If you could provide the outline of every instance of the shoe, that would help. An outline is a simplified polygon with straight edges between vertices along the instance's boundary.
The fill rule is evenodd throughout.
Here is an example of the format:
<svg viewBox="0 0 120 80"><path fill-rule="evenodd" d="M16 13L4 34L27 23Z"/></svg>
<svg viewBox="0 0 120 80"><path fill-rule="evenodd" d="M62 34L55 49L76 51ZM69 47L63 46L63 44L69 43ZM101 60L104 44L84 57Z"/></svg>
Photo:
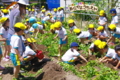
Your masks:
<svg viewBox="0 0 120 80"><path fill-rule="evenodd" d="M0 70L4 70L5 68L1 66L0 65Z"/></svg>
<svg viewBox="0 0 120 80"><path fill-rule="evenodd" d="M10 60L4 57L3 59L4 61L8 61Z"/></svg>
<svg viewBox="0 0 120 80"><path fill-rule="evenodd" d="M4 57L7 59L10 59L10 57L8 56Z"/></svg>

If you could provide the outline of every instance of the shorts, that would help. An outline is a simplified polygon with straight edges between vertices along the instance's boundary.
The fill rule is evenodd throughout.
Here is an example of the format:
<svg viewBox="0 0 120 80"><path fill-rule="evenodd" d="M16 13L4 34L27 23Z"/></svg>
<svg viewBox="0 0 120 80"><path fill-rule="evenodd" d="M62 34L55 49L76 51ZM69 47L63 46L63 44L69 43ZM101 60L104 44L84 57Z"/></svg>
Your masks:
<svg viewBox="0 0 120 80"><path fill-rule="evenodd" d="M14 66L20 66L21 64L20 60L19 60L17 55L13 53L10 53L10 58Z"/></svg>
<svg viewBox="0 0 120 80"><path fill-rule="evenodd" d="M2 54L2 50L0 46L0 56Z"/></svg>
<svg viewBox="0 0 120 80"><path fill-rule="evenodd" d="M8 33L7 38L7 42L6 40L7 45L10 45L10 41L12 36L13 35Z"/></svg>
<svg viewBox="0 0 120 80"><path fill-rule="evenodd" d="M70 61L62 61L65 63L69 64L73 64L75 62L73 57Z"/></svg>
<svg viewBox="0 0 120 80"><path fill-rule="evenodd" d="M120 38L120 34L114 34L112 35L116 38Z"/></svg>
<svg viewBox="0 0 120 80"><path fill-rule="evenodd" d="M60 21L62 21L60 22L64 21L64 17L61 17Z"/></svg>
<svg viewBox="0 0 120 80"><path fill-rule="evenodd" d="M66 44L67 43L67 39L64 41L61 40L64 38L60 38L59 43L60 44Z"/></svg>
<svg viewBox="0 0 120 80"><path fill-rule="evenodd" d="M6 44L9 45L10 45L10 40L6 40Z"/></svg>

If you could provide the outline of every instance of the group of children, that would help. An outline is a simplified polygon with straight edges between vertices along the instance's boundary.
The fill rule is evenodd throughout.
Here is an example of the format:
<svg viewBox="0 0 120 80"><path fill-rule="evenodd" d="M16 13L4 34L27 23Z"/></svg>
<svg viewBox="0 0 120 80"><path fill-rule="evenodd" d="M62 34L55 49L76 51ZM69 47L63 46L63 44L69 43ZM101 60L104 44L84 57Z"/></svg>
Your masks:
<svg viewBox="0 0 120 80"><path fill-rule="evenodd" d="M73 64L74 64L74 62L79 60L78 57L79 57L85 61L85 62L89 62L78 52L79 44L73 41L70 45L70 49L64 54L62 55L62 46L63 46L67 45L68 39L68 34L65 28L62 24L62 23L64 20L64 7L54 8L52 12L46 12L46 10L43 5L40 12L40 16L39 19L41 20L37 20L36 16L30 16L30 17L26 19L26 23L24 24L21 22L19 22L15 23L14 28L15 33L12 35L11 40L8 40L7 34L8 36L9 20L9 10L5 9L2 11L1 11L4 15L0 20L1 25L0 34L1 38L0 40L4 46L4 52L2 55L2 50L0 47L0 62L2 58L3 55L3 60L7 61L11 59L12 62L14 66L14 74L15 78L18 78L18 74L20 70L20 65L25 63L36 58L36 52L34 44L37 41L29 36L29 38L26 38L26 35L34 35L35 38L37 38L38 33L44 34L48 31L45 31L47 22L51 23L50 29L51 33L55 34L57 35L53 38L56 39L58 36L59 38L59 43L58 52L58 56L63 56L61 58L64 63ZM111 9L110 12L112 16L112 20L110 25L109 26L107 25L108 21L104 10L101 10L99 13L98 27L96 28L94 24L89 24L88 26L88 30L86 31L82 31L76 26L75 21L71 19L69 20L68 21L69 30L71 34L75 33L81 44L86 44L85 42L87 39L90 43L92 41L91 38L97 39L90 45L89 51L88 49L89 55L94 55L94 53L98 53L98 55L96 56L100 57L105 55L105 57L101 58L100 58L99 62L108 62L114 65L115 65L114 69L118 69L120 65L120 61L119 63L120 57L120 45L115 46L114 50L108 47L108 43L115 44L115 40L116 38L120 38L120 29L118 26L118 18L117 13L115 9ZM3 70L4 68L5 67L0 66L0 70Z"/></svg>

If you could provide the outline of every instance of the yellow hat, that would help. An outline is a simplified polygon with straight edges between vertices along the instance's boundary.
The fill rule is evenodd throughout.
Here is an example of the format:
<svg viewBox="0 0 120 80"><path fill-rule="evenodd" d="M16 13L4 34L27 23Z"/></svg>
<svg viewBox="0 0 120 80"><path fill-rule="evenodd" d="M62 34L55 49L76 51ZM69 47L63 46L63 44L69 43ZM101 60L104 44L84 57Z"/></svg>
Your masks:
<svg viewBox="0 0 120 80"><path fill-rule="evenodd" d="M28 7L25 8L28 9Z"/></svg>
<svg viewBox="0 0 120 80"><path fill-rule="evenodd" d="M1 8L4 8L2 5Z"/></svg>
<svg viewBox="0 0 120 80"><path fill-rule="evenodd" d="M35 42L37 41L33 38L27 38L27 41L31 43Z"/></svg>
<svg viewBox="0 0 120 80"><path fill-rule="evenodd" d="M62 23L59 21L55 23L54 26L56 28L58 28L62 26Z"/></svg>
<svg viewBox="0 0 120 80"><path fill-rule="evenodd" d="M8 18L7 17L3 17L0 19L0 23L4 23Z"/></svg>
<svg viewBox="0 0 120 80"><path fill-rule="evenodd" d="M23 23L19 22L15 24L14 27L24 30L27 28Z"/></svg>
<svg viewBox="0 0 120 80"><path fill-rule="evenodd" d="M44 8L44 6L41 7Z"/></svg>
<svg viewBox="0 0 120 80"><path fill-rule="evenodd" d="M99 49L104 49L107 44L106 42L101 42L98 46Z"/></svg>
<svg viewBox="0 0 120 80"><path fill-rule="evenodd" d="M9 13L9 10L7 9L3 9L2 12L5 13Z"/></svg>
<svg viewBox="0 0 120 80"><path fill-rule="evenodd" d="M105 14L103 13L99 13L100 16L103 16Z"/></svg>
<svg viewBox="0 0 120 80"><path fill-rule="evenodd" d="M33 8L32 11L35 11Z"/></svg>
<svg viewBox="0 0 120 80"><path fill-rule="evenodd" d="M116 25L114 24L110 24L108 27L112 30L116 29Z"/></svg>
<svg viewBox="0 0 120 80"><path fill-rule="evenodd" d="M55 7L53 11L56 12L57 10Z"/></svg>
<svg viewBox="0 0 120 80"><path fill-rule="evenodd" d="M29 21L29 19L24 20L27 21Z"/></svg>
<svg viewBox="0 0 120 80"><path fill-rule="evenodd" d="M50 26L50 30L55 30L54 24L53 24Z"/></svg>
<svg viewBox="0 0 120 80"><path fill-rule="evenodd" d="M40 22L36 22L40 25L43 23Z"/></svg>
<svg viewBox="0 0 120 80"><path fill-rule="evenodd" d="M104 10L100 10L100 12L98 12L104 14L106 12Z"/></svg>
<svg viewBox="0 0 120 80"><path fill-rule="evenodd" d="M100 26L96 29L99 31L104 29L104 27L102 26Z"/></svg>
<svg viewBox="0 0 120 80"><path fill-rule="evenodd" d="M94 28L94 24L89 24L89 28Z"/></svg>
<svg viewBox="0 0 120 80"><path fill-rule="evenodd" d="M73 30L73 32L78 33L82 32L81 31L81 30L76 28L76 29Z"/></svg>
<svg viewBox="0 0 120 80"><path fill-rule="evenodd" d="M49 15L53 15L51 13L47 13L47 17Z"/></svg>
<svg viewBox="0 0 120 80"><path fill-rule="evenodd" d="M57 10L60 10L62 8L58 7Z"/></svg>
<svg viewBox="0 0 120 80"><path fill-rule="evenodd" d="M70 19L68 22L68 24L74 23L74 20Z"/></svg>
<svg viewBox="0 0 120 80"><path fill-rule="evenodd" d="M31 9L28 9L28 11L31 11Z"/></svg>
<svg viewBox="0 0 120 80"><path fill-rule="evenodd" d="M101 42L101 40L95 40L94 43L95 46L98 46Z"/></svg>
<svg viewBox="0 0 120 80"><path fill-rule="evenodd" d="M45 12L47 10L42 10L42 12Z"/></svg>

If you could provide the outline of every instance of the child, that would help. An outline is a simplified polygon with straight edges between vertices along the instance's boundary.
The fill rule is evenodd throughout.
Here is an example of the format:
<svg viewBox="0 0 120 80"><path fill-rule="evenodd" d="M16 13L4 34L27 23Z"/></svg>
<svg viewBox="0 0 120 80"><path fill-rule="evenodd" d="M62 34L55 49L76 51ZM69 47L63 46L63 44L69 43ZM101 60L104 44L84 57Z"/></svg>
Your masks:
<svg viewBox="0 0 120 80"><path fill-rule="evenodd" d="M117 13L116 9L111 9L110 12L112 16L112 19L111 24L115 24L117 27L118 21L119 23Z"/></svg>
<svg viewBox="0 0 120 80"><path fill-rule="evenodd" d="M70 30L71 34L75 28L77 28L74 22L74 20L70 19L68 22L68 23Z"/></svg>
<svg viewBox="0 0 120 80"><path fill-rule="evenodd" d="M10 57L12 62L14 66L14 75L17 80L20 68L20 64L21 66L20 61L22 61L25 59L22 57L24 50L25 52L25 47L23 41L22 43L21 35L23 35L24 31L26 28L26 26L22 23L19 22L15 24L14 27L15 33L11 38L11 43L10 41L11 46L11 50Z"/></svg>
<svg viewBox="0 0 120 80"><path fill-rule="evenodd" d="M58 30L55 30L54 24L51 24L50 29L50 30L52 33L53 34L58 33Z"/></svg>
<svg viewBox="0 0 120 80"><path fill-rule="evenodd" d="M59 55L57 56L61 56L61 48L63 45L64 44L68 43L67 42L67 36L68 38L67 34L66 29L62 27L61 28L62 24L61 22L57 22L54 24L55 30L58 30L58 32L56 36L54 38L55 40L58 36L60 40L59 43Z"/></svg>
<svg viewBox="0 0 120 80"><path fill-rule="evenodd" d="M110 38L107 42L110 43L108 42L112 41L111 44L114 45L115 43L115 38L120 38L120 28L118 26L117 28L115 24L110 24L108 27L108 29L110 32L112 36Z"/></svg>
<svg viewBox="0 0 120 80"><path fill-rule="evenodd" d="M92 56L93 52L98 52L98 46L101 42L101 40L95 40L94 43L91 44L88 51L90 56L91 54Z"/></svg>
<svg viewBox="0 0 120 80"><path fill-rule="evenodd" d="M42 19L42 24L45 24L47 20L48 21L51 22L52 16L52 14L50 13L48 13L47 16Z"/></svg>
<svg viewBox="0 0 120 80"><path fill-rule="evenodd" d="M116 53L114 49L108 48L108 46L106 46L103 50L103 52L107 53L106 54L101 60L100 58L100 62L105 62L109 59L111 59L115 54L116 56Z"/></svg>
<svg viewBox="0 0 120 80"><path fill-rule="evenodd" d="M92 38L92 36L89 31L81 31L81 30L76 28L76 29L73 30L73 32L75 32L77 36L77 39L78 37L81 41L81 43L84 43L84 41Z"/></svg>
<svg viewBox="0 0 120 80"><path fill-rule="evenodd" d="M29 20L30 26L32 26L35 22L36 24L36 20L37 21L35 17L31 17ZM31 34L33 34L34 30L34 28L32 27L30 27L29 32Z"/></svg>
<svg viewBox="0 0 120 80"><path fill-rule="evenodd" d="M78 57L82 58L85 62L89 62L81 55L79 55L81 54L77 51L79 46L76 42L72 42L70 46L70 48L62 57L62 61L65 63L72 64L79 59L78 58Z"/></svg>
<svg viewBox="0 0 120 80"><path fill-rule="evenodd" d="M106 41L106 40L108 37L108 35L106 31L105 31L103 26L100 26L96 29L98 30L98 34L97 38L101 40L102 41Z"/></svg>
<svg viewBox="0 0 120 80"><path fill-rule="evenodd" d="M26 62L30 61L34 59L36 54L33 49L34 49L34 45L33 44L37 41L35 39L31 38L27 38L27 43L25 51L22 56L24 57L24 62Z"/></svg>
<svg viewBox="0 0 120 80"><path fill-rule="evenodd" d="M46 10L42 10L41 13L42 11L41 15L40 19L41 18L42 21L45 16L45 14Z"/></svg>
<svg viewBox="0 0 120 80"><path fill-rule="evenodd" d="M104 10L101 10L99 13L99 18L98 23L99 25L104 27L105 29L107 22L107 18Z"/></svg>
<svg viewBox="0 0 120 80"><path fill-rule="evenodd" d="M9 19L6 17L4 17L0 19L0 21L2 24L2 28L0 30L0 35L2 39L6 39L6 41L4 45L4 50L5 48L3 56L4 58L3 59L4 61L8 61L9 59L10 48L9 45L10 45L8 41L7 40L8 30L9 26L8 28L9 24Z"/></svg>
<svg viewBox="0 0 120 80"><path fill-rule="evenodd" d="M99 57L103 56L105 52L104 53L104 48L108 47L106 42L102 41L97 47L98 47L98 53L99 51L98 57Z"/></svg>
<svg viewBox="0 0 120 80"><path fill-rule="evenodd" d="M58 9L54 8L52 14L55 21L56 21L57 17L57 10Z"/></svg>
<svg viewBox="0 0 120 80"><path fill-rule="evenodd" d="M88 32L89 31L91 35L96 36L97 34L97 33L94 27L95 27L94 24L89 24L88 28Z"/></svg>
<svg viewBox="0 0 120 80"><path fill-rule="evenodd" d="M64 20L64 8L62 7L60 7L60 18L61 16L60 21L63 22Z"/></svg>
<svg viewBox="0 0 120 80"><path fill-rule="evenodd" d="M9 10L8 9L4 9L2 10L3 14L2 17L6 17L9 18Z"/></svg>
<svg viewBox="0 0 120 80"><path fill-rule="evenodd" d="M120 45L116 45L118 46L115 46L115 50L116 54L113 54L115 55L111 58L113 59L108 59L107 61L112 63L113 65L117 65L113 68L116 69L118 69L120 66Z"/></svg>

